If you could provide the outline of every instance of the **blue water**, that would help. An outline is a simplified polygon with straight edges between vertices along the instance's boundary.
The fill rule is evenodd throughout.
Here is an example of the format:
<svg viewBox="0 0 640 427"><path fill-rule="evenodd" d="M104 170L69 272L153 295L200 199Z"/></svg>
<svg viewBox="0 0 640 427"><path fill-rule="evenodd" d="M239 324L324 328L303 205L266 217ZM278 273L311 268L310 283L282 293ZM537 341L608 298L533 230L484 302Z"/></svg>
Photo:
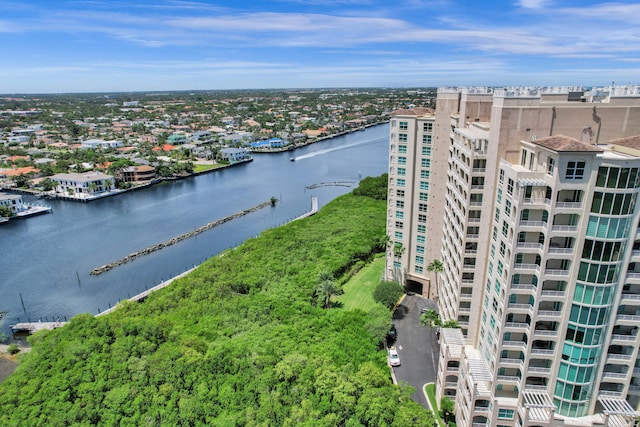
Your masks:
<svg viewBox="0 0 640 427"><path fill-rule="evenodd" d="M227 248L236 246L266 229L278 226L309 210L312 196L318 196L320 207L355 187L329 186L306 190L305 185L339 181L357 181L362 177L379 175L387 171L388 147L388 125L381 125L288 152L273 154L255 154L253 162L178 181L165 182L149 188L87 203L64 201L47 201L54 213L10 222L0 227L0 311L9 311L0 324L0 332L7 333L9 325L20 321L31 321L69 318L76 314L87 312L94 314L188 269ZM174 245L135 260L98 276L88 275L92 269L116 260L136 251L192 230L215 220L268 201L273 196L281 200L278 204L234 220Z"/></svg>

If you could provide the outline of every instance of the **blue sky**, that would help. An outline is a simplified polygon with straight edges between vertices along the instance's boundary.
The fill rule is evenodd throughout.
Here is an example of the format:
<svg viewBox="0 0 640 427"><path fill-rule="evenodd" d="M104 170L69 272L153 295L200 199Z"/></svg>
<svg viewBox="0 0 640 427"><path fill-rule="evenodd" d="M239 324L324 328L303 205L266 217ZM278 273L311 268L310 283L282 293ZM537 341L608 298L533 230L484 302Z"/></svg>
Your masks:
<svg viewBox="0 0 640 427"><path fill-rule="evenodd" d="M273 0L269 1L83 0L0 0L0 93L35 93L268 88L347 87L403 87L457 85L595 85L640 83L640 2L619 1L511 0L480 1L476 0Z"/></svg>

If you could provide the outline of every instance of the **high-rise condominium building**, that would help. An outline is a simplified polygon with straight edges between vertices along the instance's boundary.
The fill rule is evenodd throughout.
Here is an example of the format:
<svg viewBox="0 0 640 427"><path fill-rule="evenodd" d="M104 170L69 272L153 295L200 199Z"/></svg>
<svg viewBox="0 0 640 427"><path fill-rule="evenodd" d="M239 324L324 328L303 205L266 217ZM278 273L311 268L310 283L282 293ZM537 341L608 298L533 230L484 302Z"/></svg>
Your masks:
<svg viewBox="0 0 640 427"><path fill-rule="evenodd" d="M628 86L586 90L579 88L439 89L436 111L397 111L391 119L388 230L395 247L389 250L386 274L412 284L432 285L430 295L437 298L442 319L456 319L462 328L442 330L437 383L438 396L451 396L455 401L458 426L490 426L632 425L640 405L640 204L637 200L640 189L640 87ZM431 122L430 166L426 200L420 200L422 183L422 123ZM437 286L425 267L434 259L440 259L443 266ZM400 144L407 155L403 181L399 174Z"/></svg>

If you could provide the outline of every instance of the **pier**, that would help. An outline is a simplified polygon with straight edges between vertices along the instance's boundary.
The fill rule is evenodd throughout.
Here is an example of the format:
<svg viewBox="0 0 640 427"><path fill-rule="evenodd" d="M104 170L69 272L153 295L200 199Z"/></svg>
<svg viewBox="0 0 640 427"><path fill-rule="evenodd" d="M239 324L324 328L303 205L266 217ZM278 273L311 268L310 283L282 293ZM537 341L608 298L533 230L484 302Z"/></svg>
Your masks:
<svg viewBox="0 0 640 427"><path fill-rule="evenodd" d="M26 332L27 333L32 334L41 330L52 330L63 326L68 322L57 321L59 322L23 322L10 326L12 333Z"/></svg>
<svg viewBox="0 0 640 427"><path fill-rule="evenodd" d="M312 196L312 206L310 211L298 217L293 219L292 221L294 221L308 217L313 215L317 213L318 211L318 200L316 196Z"/></svg>

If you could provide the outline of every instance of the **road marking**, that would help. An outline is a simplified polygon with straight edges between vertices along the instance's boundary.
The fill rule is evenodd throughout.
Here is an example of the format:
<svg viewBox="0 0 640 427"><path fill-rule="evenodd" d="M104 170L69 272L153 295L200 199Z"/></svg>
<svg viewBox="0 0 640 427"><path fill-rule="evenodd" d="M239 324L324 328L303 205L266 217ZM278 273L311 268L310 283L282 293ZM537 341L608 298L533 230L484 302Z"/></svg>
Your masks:
<svg viewBox="0 0 640 427"><path fill-rule="evenodd" d="M398 347L399 350L403 350L402 346L400 344Z"/></svg>

